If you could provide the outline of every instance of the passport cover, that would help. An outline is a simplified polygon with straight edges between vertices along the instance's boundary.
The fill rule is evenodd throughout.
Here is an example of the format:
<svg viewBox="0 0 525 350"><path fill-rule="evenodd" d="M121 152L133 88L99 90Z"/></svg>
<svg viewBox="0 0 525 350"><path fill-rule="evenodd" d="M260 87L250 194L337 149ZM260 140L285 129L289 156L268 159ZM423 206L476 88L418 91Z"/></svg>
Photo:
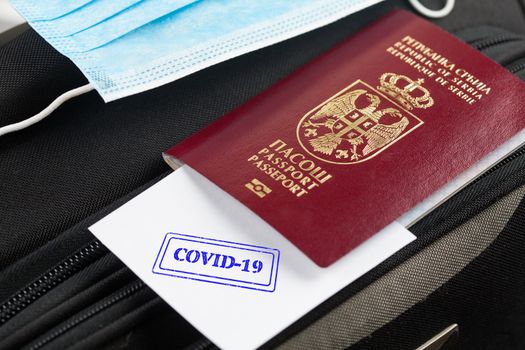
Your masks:
<svg viewBox="0 0 525 350"><path fill-rule="evenodd" d="M383 17L232 112L222 117L213 124L165 152L165 159L171 164L187 164L248 207L293 243L319 266L326 267L409 210L525 127L524 109L525 91L523 83L500 66L436 26L408 12L396 10Z"/></svg>

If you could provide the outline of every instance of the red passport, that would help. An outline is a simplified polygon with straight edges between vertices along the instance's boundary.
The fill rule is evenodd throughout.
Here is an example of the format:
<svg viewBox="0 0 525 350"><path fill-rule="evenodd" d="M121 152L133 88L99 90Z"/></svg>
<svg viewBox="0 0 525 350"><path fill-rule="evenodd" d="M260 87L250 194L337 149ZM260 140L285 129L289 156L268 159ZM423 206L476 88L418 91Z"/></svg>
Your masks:
<svg viewBox="0 0 525 350"><path fill-rule="evenodd" d="M524 109L525 91L523 83L497 64L432 24L404 11L394 11L370 25L335 48L295 72L274 86L165 153L168 162L189 165L248 207L282 234L320 266L328 266L403 214L521 130L525 127Z"/></svg>

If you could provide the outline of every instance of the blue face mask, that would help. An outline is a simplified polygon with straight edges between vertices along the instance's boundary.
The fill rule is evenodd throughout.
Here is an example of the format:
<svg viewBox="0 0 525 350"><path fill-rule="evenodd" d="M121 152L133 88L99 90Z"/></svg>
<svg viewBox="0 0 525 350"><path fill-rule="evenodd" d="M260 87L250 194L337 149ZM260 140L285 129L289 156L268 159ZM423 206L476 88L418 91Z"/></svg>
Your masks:
<svg viewBox="0 0 525 350"><path fill-rule="evenodd" d="M74 10L66 15L47 20L38 20L27 19L44 35L50 37L66 37L75 34L105 21L116 15L120 12L125 10L135 4L142 0L113 0L109 4L104 1L93 1Z"/></svg>
<svg viewBox="0 0 525 350"><path fill-rule="evenodd" d="M300 34L327 24L380 1L376 0L284 0L264 1L242 0L95 0L88 1L76 0L11 0L12 4L47 41L76 64L106 101L110 101L162 85L214 64ZM67 10L59 11L67 5Z"/></svg>
<svg viewBox="0 0 525 350"><path fill-rule="evenodd" d="M46 6L42 7L40 3L36 1L29 1L19 4L18 11L23 12L27 20L50 20L67 14L89 3L94 0L71 0L67 1L59 0L46 0Z"/></svg>
<svg viewBox="0 0 525 350"><path fill-rule="evenodd" d="M35 29L54 46L65 55L87 52L110 42L165 15L173 12L196 1L197 0L94 0L68 14L51 20L38 20L30 22Z"/></svg>

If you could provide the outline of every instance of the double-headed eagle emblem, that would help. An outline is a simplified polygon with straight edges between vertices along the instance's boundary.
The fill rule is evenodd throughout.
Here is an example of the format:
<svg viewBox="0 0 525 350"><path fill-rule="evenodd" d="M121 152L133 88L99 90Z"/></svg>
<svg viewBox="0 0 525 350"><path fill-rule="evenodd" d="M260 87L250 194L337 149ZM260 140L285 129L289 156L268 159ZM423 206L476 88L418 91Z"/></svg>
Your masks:
<svg viewBox="0 0 525 350"><path fill-rule="evenodd" d="M428 108L434 103L428 91L421 86L422 80L414 81L405 76L392 73L386 73L381 76L379 90L393 98L399 105L382 96L379 92L361 81L357 81L344 91L332 98L303 117L298 127L298 137L301 144L308 152L318 158L332 163L347 164L357 163L366 160L385 148L403 135L421 125L422 121L407 110L415 108Z"/></svg>

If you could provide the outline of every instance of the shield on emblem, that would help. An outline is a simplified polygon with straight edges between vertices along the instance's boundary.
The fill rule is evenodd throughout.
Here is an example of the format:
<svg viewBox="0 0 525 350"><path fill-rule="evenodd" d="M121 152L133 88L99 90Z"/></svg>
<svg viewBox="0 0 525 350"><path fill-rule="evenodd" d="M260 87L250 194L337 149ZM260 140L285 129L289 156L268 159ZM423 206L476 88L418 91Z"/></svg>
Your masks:
<svg viewBox="0 0 525 350"><path fill-rule="evenodd" d="M369 85L359 80L310 111L302 117L297 127L297 135L299 143L308 153L318 159L335 164L356 164L370 159L393 144L398 140L421 125L423 121L394 101Z"/></svg>

